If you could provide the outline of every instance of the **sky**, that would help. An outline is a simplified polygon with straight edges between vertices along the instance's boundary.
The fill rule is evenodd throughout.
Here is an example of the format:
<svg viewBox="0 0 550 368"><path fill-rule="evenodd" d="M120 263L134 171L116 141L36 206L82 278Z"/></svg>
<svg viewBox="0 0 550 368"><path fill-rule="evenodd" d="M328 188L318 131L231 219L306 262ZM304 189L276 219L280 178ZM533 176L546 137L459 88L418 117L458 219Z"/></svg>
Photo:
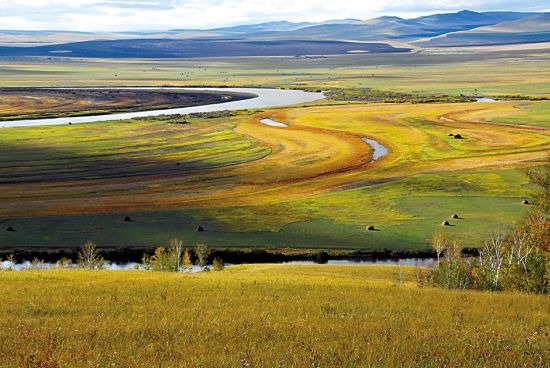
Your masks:
<svg viewBox="0 0 550 368"><path fill-rule="evenodd" d="M167 0L163 1L147 0L0 0L0 29L25 30L65 30L101 32L118 31L139 31L196 28L202 29L243 24L249 24L280 20L297 21L319 21L349 18L368 19L383 15L392 15L404 17L412 17L439 12L451 12L466 9L477 11L500 10L523 11L550 11L550 0L352 0Z"/></svg>

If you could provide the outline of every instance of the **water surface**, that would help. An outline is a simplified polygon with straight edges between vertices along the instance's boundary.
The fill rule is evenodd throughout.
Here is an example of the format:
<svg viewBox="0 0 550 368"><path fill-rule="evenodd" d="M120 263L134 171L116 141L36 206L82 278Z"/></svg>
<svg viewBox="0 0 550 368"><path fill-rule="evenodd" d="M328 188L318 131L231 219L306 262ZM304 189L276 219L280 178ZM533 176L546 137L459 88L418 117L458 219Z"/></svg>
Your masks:
<svg viewBox="0 0 550 368"><path fill-rule="evenodd" d="M365 137L361 139L368 144L373 148L373 161L376 161L382 157L388 155L389 151L385 146L374 140Z"/></svg>
<svg viewBox="0 0 550 368"><path fill-rule="evenodd" d="M260 122L267 125L275 127L288 127L288 125L284 123L279 122L268 118L263 118L265 119L261 119Z"/></svg>

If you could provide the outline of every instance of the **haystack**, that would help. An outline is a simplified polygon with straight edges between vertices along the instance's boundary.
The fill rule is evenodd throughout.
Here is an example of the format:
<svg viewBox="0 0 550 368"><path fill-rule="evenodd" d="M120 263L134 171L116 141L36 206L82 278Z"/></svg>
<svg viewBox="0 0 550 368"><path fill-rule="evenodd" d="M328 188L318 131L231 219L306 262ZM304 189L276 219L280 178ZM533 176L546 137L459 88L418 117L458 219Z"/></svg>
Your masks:
<svg viewBox="0 0 550 368"><path fill-rule="evenodd" d="M196 231L199 232L203 232L205 231L203 227L199 225L198 227L197 225Z"/></svg>
<svg viewBox="0 0 550 368"><path fill-rule="evenodd" d="M456 213L452 215L452 218L455 219L459 219L460 218L458 214L457 215Z"/></svg>
<svg viewBox="0 0 550 368"><path fill-rule="evenodd" d="M124 217L123 221L128 222L132 221L130 220L132 219L128 216Z"/></svg>
<svg viewBox="0 0 550 368"><path fill-rule="evenodd" d="M373 225L369 225L367 228L368 231L373 231L377 229L373 226Z"/></svg>
<svg viewBox="0 0 550 368"><path fill-rule="evenodd" d="M526 198L525 200L523 200L522 204L527 205L531 204L530 203Z"/></svg>
<svg viewBox="0 0 550 368"><path fill-rule="evenodd" d="M465 139L460 135L462 134L455 134L454 137L454 139Z"/></svg>
<svg viewBox="0 0 550 368"><path fill-rule="evenodd" d="M14 228L10 226L11 227L8 227L7 226L6 231L10 232L14 232L16 230Z"/></svg>
<svg viewBox="0 0 550 368"><path fill-rule="evenodd" d="M446 220L442 222L442 226L450 226L450 223Z"/></svg>

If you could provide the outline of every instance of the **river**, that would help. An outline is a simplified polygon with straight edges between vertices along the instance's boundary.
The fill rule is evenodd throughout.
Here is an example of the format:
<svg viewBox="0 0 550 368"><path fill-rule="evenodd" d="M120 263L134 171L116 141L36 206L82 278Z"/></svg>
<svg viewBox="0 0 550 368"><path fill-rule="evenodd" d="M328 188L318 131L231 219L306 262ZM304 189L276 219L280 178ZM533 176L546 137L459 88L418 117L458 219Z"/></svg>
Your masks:
<svg viewBox="0 0 550 368"><path fill-rule="evenodd" d="M297 264L295 265L308 264L339 265L368 266L412 266L426 268L431 268L435 266L436 260L433 258L403 258L399 259L362 259L352 260L328 260L323 262L307 261L297 261L281 262L284 264ZM15 263L8 261L4 261L0 263L0 270L11 270L18 271L32 269L41 269L46 270L51 269L55 269L59 267L56 263L40 262L34 264L28 261L20 263ZM141 264L133 262L127 263L107 263L104 267L105 270L114 270L118 271L133 270L145 270ZM198 272L202 270L199 266L194 265L191 272ZM78 268L78 264L70 264L68 268ZM224 266L231 266L236 264L229 264L229 263ZM211 268L211 265L206 266Z"/></svg>
<svg viewBox="0 0 550 368"><path fill-rule="evenodd" d="M108 89L126 90L139 89L160 90L164 89L173 90L212 91L246 93L256 95L256 97L244 100L205 105L201 105L189 107L164 109L160 110L147 110L135 112L69 117L34 119L26 119L0 122L0 128L32 126L55 125L84 123L127 119L160 115L182 114L212 112L228 110L257 109L302 104L325 98L323 92L309 92L298 90L270 89L258 88L196 88L174 87L113 87ZM89 88L92 89L107 89L105 88Z"/></svg>

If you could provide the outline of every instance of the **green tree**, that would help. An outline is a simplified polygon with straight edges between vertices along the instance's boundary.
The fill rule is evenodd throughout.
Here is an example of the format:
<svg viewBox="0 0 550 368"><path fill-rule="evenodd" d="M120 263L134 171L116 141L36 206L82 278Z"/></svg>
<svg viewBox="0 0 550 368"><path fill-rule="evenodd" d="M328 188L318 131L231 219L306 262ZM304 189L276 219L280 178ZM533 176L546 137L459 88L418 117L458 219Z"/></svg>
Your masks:
<svg viewBox="0 0 550 368"><path fill-rule="evenodd" d="M197 263L203 270L206 265L208 257L210 256L211 252L210 248L204 244L200 243L199 243L195 245L194 251L197 259Z"/></svg>
<svg viewBox="0 0 550 368"><path fill-rule="evenodd" d="M170 251L166 247L160 246L155 249L154 254L150 256L145 254L142 260L145 268L150 270L162 272L177 272L177 262L175 262L174 258Z"/></svg>

